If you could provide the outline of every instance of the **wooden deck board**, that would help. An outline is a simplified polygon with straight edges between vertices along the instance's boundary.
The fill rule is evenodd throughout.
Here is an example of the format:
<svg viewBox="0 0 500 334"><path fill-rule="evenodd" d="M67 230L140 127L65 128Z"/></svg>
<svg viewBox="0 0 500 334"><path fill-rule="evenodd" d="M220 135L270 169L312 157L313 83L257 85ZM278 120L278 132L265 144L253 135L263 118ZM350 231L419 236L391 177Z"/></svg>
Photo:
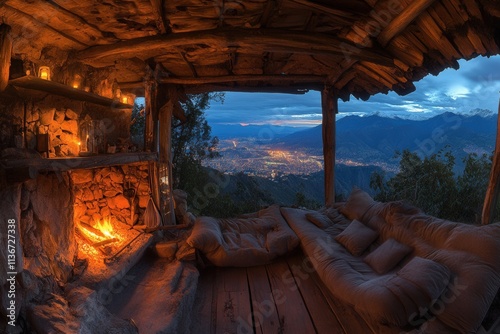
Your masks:
<svg viewBox="0 0 500 334"><path fill-rule="evenodd" d="M211 268L202 272L199 285L201 297L196 302L202 304L195 307L197 325L192 327L192 334L293 334L297 333L342 334L399 334L399 329L369 324L349 305L335 298L319 278L316 272L311 272L304 264L303 255L299 254L268 265L245 268Z"/></svg>
<svg viewBox="0 0 500 334"><path fill-rule="evenodd" d="M203 272L203 278L199 280L197 298L195 306L199 308L199 316L195 319L196 321L195 327L192 325L191 332L196 333L201 332L209 334L216 334L216 308L215 304L217 299L215 290L216 286L216 268L209 268Z"/></svg>
<svg viewBox="0 0 500 334"><path fill-rule="evenodd" d="M355 311L351 306L333 297L331 293L328 289L323 283L318 276L316 272L312 272L311 276L316 282L318 287L322 292L328 303L335 314L341 325L345 333L349 334L362 333L370 334L371 333L378 334L371 329L366 323Z"/></svg>
<svg viewBox="0 0 500 334"><path fill-rule="evenodd" d="M280 333L281 329L278 314L276 307L276 302L274 299L271 288L266 269L264 266L259 266L255 267L251 267L247 268L247 275L251 294L252 308L254 321L255 331L257 334Z"/></svg>
<svg viewBox="0 0 500 334"><path fill-rule="evenodd" d="M278 311L281 326L284 334L301 333L316 333L315 329L303 299L296 285L292 274L289 269L288 264L284 261L280 261L266 266L271 284L273 294Z"/></svg>
<svg viewBox="0 0 500 334"><path fill-rule="evenodd" d="M287 261L290 269L294 276L297 285L307 307L317 333L345 333L341 325L334 312L329 305L323 293L316 283L313 277L311 277L310 267L307 266L303 256L291 256Z"/></svg>
<svg viewBox="0 0 500 334"><path fill-rule="evenodd" d="M251 309L247 278L245 268L217 268L216 283L217 287L216 316L217 321L216 326L216 333L241 334L253 334L253 323L248 323L246 319L251 318Z"/></svg>

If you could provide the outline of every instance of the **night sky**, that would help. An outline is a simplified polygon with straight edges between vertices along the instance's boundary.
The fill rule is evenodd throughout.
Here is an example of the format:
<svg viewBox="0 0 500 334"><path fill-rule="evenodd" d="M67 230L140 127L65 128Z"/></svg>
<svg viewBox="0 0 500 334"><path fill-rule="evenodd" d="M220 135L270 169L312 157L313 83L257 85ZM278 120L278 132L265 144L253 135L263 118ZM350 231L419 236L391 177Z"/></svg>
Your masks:
<svg viewBox="0 0 500 334"><path fill-rule="evenodd" d="M357 100L353 98L348 102L339 101L339 113L338 118L348 115L367 115L377 113L389 116L396 116L415 119L428 117L445 112L464 113L476 108L487 109L496 112L498 108L500 85L500 56L488 58L479 57L467 62L463 60L459 60L460 70L447 69L436 76L429 75L415 84L416 91L405 96L399 96L392 92L387 95L379 94L373 96L367 101ZM226 92L224 104L213 102L206 114L209 124L213 125L232 124L273 125L295 126L299 127L319 125L321 121L320 92L312 91L304 95L280 94L245 93Z"/></svg>

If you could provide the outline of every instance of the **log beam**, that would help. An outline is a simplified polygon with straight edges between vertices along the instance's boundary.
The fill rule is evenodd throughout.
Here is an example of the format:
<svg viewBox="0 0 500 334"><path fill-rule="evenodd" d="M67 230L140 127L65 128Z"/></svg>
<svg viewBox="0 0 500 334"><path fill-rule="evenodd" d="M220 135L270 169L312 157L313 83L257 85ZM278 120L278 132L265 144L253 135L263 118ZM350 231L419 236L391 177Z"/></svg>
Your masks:
<svg viewBox="0 0 500 334"><path fill-rule="evenodd" d="M94 46L78 52L75 56L75 60L91 64L96 64L108 57L119 58L128 58L139 57L143 59L152 58L170 52L177 53L180 48L188 46L199 45L209 46L213 49L222 52L228 49L233 49L237 52L247 52L251 53L262 52L281 52L314 55L326 54L366 61L387 66L394 66L393 57L389 55L380 49L368 48L359 48L350 41L327 34L280 30L281 29L257 29L223 28L219 29L143 37L107 45Z"/></svg>
<svg viewBox="0 0 500 334"><path fill-rule="evenodd" d="M170 33L171 31L167 20L165 19L163 7L163 0L150 0L154 15L155 15L157 28L161 34Z"/></svg>
<svg viewBox="0 0 500 334"><path fill-rule="evenodd" d="M486 194L482 212L482 225L490 224L494 218L494 215L500 189L500 101L499 101L497 125L497 131L496 142L489 182Z"/></svg>
<svg viewBox="0 0 500 334"><path fill-rule="evenodd" d="M407 26L431 5L436 1L434 0L412 0L410 4L389 23L380 33L377 38L379 42L382 46L386 46L392 39L406 29Z"/></svg>
<svg viewBox="0 0 500 334"><path fill-rule="evenodd" d="M160 79L160 83L170 84L189 85L212 84L217 83L240 82L251 82L260 81L269 82L276 81L299 82L311 82L323 84L327 78L326 76L310 75L230 75L226 76L205 77L191 78L180 78L172 77Z"/></svg>
<svg viewBox="0 0 500 334"><path fill-rule="evenodd" d="M326 87L322 92L322 130L323 148L324 162L325 184L325 206L332 206L335 202L335 167L336 131L335 116L338 111L338 102L336 97L334 96L331 88Z"/></svg>
<svg viewBox="0 0 500 334"><path fill-rule="evenodd" d="M9 80L10 66L12 50L12 39L10 35L11 27L5 24L1 24L0 27L0 92L3 92L6 88L8 84Z"/></svg>
<svg viewBox="0 0 500 334"><path fill-rule="evenodd" d="M168 101L159 109L159 124L160 122L159 134L160 146L159 159L161 167L165 169L160 175L160 177L166 173L167 173L166 179L159 180L162 191L160 205L163 220L166 225L175 225L176 221L175 219L173 194L172 161L171 145L172 127L172 118L175 107L178 103L177 94L175 87L161 85L158 89L159 94L167 97Z"/></svg>
<svg viewBox="0 0 500 334"><path fill-rule="evenodd" d="M275 93L290 94L301 95L305 94L311 90L315 90L319 91L322 89L319 85L315 84L296 86L240 86L218 85L210 85L192 85L184 87L186 94L197 94L209 92L235 92L258 93Z"/></svg>

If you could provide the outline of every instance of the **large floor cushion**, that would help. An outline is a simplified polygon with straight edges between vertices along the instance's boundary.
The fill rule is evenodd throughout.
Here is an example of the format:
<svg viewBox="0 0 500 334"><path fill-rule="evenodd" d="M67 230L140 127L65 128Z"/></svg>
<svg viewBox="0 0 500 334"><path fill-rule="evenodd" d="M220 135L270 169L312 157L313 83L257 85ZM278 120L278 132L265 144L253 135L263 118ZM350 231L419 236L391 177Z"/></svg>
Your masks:
<svg viewBox="0 0 500 334"><path fill-rule="evenodd" d="M299 240L295 233L291 230L281 214L279 206L274 205L258 212L257 217L243 218L218 219L210 217L198 217L187 243L199 250L216 266L230 266L241 267L259 265L268 263L277 257L286 254L298 246Z"/></svg>

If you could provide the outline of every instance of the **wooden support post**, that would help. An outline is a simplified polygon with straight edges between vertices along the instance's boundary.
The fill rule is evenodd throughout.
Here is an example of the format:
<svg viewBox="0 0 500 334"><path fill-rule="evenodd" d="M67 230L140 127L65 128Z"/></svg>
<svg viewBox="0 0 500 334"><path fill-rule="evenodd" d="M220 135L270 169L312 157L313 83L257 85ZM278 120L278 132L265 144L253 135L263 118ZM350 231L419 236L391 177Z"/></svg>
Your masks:
<svg viewBox="0 0 500 334"><path fill-rule="evenodd" d="M338 111L338 102L331 89L326 86L322 93L322 129L323 149L324 161L325 183L325 202L326 206L332 206L335 202L335 141L335 116Z"/></svg>
<svg viewBox="0 0 500 334"><path fill-rule="evenodd" d="M498 198L500 187L500 101L499 101L497 125L497 132L495 149L493 157L491 173L490 174L490 178L486 194L482 212L482 225L490 224L494 217L494 213L496 206Z"/></svg>
<svg viewBox="0 0 500 334"><path fill-rule="evenodd" d="M11 58L12 48L12 39L10 33L11 27L5 24L1 24L0 27L0 92L3 92L6 88L8 84Z"/></svg>
<svg viewBox="0 0 500 334"><path fill-rule="evenodd" d="M167 225L173 225L176 223L174 209L173 190L172 186L173 182L172 173L172 156L171 152L172 118L175 106L178 102L177 93L175 88L162 85L159 88L159 93L168 97L168 101L159 109L159 119L160 125L159 136L160 146L159 157L160 165L163 170L159 175L163 178L160 182L161 190L161 204L164 221Z"/></svg>

